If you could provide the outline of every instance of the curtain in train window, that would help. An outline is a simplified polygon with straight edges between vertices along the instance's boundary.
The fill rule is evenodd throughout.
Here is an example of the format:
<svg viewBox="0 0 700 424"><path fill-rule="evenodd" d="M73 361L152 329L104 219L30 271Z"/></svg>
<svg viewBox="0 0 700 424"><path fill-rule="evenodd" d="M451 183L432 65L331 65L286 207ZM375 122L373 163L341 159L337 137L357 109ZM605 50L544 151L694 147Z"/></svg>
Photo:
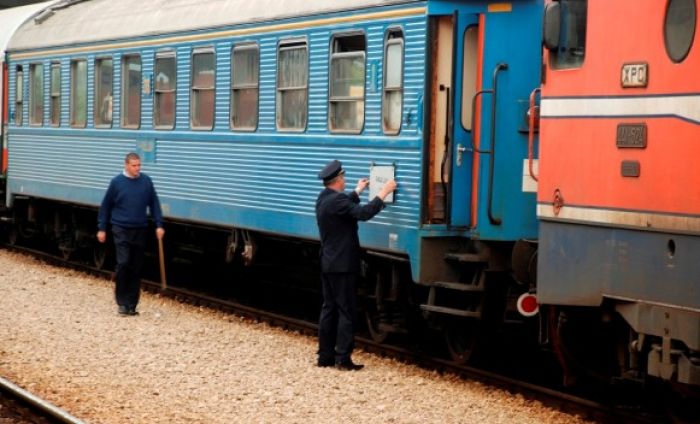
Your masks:
<svg viewBox="0 0 700 424"><path fill-rule="evenodd" d="M191 84L192 90L190 111L191 119L191 127L195 129L212 129L214 122L215 100L215 56L213 51L203 51L199 52L195 51L192 58L192 79Z"/></svg>
<svg viewBox="0 0 700 424"><path fill-rule="evenodd" d="M258 102L259 80L259 49L257 45L244 45L233 48L232 65L232 78L231 85L232 89L231 108L231 128L238 130L255 130L258 122Z"/></svg>
<svg viewBox="0 0 700 424"><path fill-rule="evenodd" d="M49 91L50 99L50 124L53 126L60 126L61 106L61 67L60 63L52 63L50 70L50 87Z"/></svg>
<svg viewBox="0 0 700 424"><path fill-rule="evenodd" d="M122 82L121 113L122 127L127 128L137 128L140 126L141 112L141 98L142 70L141 60L139 55L124 56L122 62Z"/></svg>
<svg viewBox="0 0 700 424"><path fill-rule="evenodd" d="M278 54L276 112L277 128L285 130L305 130L307 118L308 80L308 57L307 42L303 42L289 42L280 44Z"/></svg>
<svg viewBox="0 0 700 424"><path fill-rule="evenodd" d="M166 52L157 54L155 65L155 79L154 120L154 126L159 129L173 129L175 124L176 88L177 83L176 74L176 57L174 52Z"/></svg>
<svg viewBox="0 0 700 424"><path fill-rule="evenodd" d="M113 116L113 60L109 58L96 59L95 66L95 113L94 118L96 127L111 127Z"/></svg>
<svg viewBox="0 0 700 424"><path fill-rule="evenodd" d="M71 62L71 86L70 109L70 123L72 127L85 127L87 119L87 64L85 60L75 60Z"/></svg>
<svg viewBox="0 0 700 424"><path fill-rule="evenodd" d="M403 52L404 48L403 35L400 30L389 30L385 44L384 66L383 79L382 118L383 130L385 134L398 134L401 126L403 91Z"/></svg>
<svg viewBox="0 0 700 424"><path fill-rule="evenodd" d="M24 94L23 90L24 88L23 84L24 76L23 68L19 65L16 69L15 86L15 124L19 126L23 125L23 112Z"/></svg>
<svg viewBox="0 0 700 424"><path fill-rule="evenodd" d="M551 66L555 69L559 69L576 68L582 66L585 56L587 21L587 6L588 0L559 0L561 17L558 47L550 52Z"/></svg>
<svg viewBox="0 0 700 424"><path fill-rule="evenodd" d="M44 68L42 64L30 64L30 76L29 121L30 125L39 126L43 124L44 100L44 85L43 72Z"/></svg>
<svg viewBox="0 0 700 424"><path fill-rule="evenodd" d="M358 133L362 130L364 122L365 57L366 42L364 34L354 34L345 36L338 36L334 38L331 44L329 83L329 127L331 131Z"/></svg>

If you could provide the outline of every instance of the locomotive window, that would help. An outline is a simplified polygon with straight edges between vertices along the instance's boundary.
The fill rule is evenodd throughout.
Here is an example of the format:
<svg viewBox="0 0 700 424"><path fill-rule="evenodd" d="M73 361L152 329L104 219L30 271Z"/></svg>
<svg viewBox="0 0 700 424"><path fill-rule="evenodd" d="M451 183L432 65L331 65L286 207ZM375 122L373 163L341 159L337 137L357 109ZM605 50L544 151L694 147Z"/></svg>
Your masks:
<svg viewBox="0 0 700 424"><path fill-rule="evenodd" d="M61 67L60 63L52 63L50 70L50 87L49 91L50 99L50 124L53 126L60 126L61 104Z"/></svg>
<svg viewBox="0 0 700 424"><path fill-rule="evenodd" d="M276 106L276 120L278 129L304 131L307 120L308 78L308 47L305 41L301 41L280 43L278 50L277 85Z"/></svg>
<svg viewBox="0 0 700 424"><path fill-rule="evenodd" d="M257 45L253 44L248 44L234 47L232 55L231 86L232 90L230 123L232 129L241 130L248 130L252 131L256 129L258 121L259 66L259 49Z"/></svg>
<svg viewBox="0 0 700 424"><path fill-rule="evenodd" d="M41 126L43 122L43 98L44 94L43 89L43 64L31 64L29 69L30 73L29 96L30 94L29 103L29 124L35 126Z"/></svg>
<svg viewBox="0 0 700 424"><path fill-rule="evenodd" d="M688 54L692 45L694 39L696 24L696 0L669 0L667 6L664 27L665 45L667 53L673 62L682 62Z"/></svg>
<svg viewBox="0 0 700 424"><path fill-rule="evenodd" d="M478 26L472 26L467 28L464 34L463 69L462 74L462 111L461 118L464 129L468 131L472 130L473 99L477 91L478 57Z"/></svg>
<svg viewBox="0 0 700 424"><path fill-rule="evenodd" d="M24 77L22 65L16 68L16 76L15 80L16 84L15 89L15 124L19 126L23 125L23 103L24 99L23 94L23 81Z"/></svg>
<svg viewBox="0 0 700 424"><path fill-rule="evenodd" d="M113 60L110 58L104 58L102 59L97 59L95 63L95 99L94 118L96 127L111 127L112 123L113 107Z"/></svg>
<svg viewBox="0 0 700 424"><path fill-rule="evenodd" d="M385 134L398 134L400 130L401 124L403 93L403 56L404 44L403 35L400 30L389 30L385 44L383 88L382 109L382 120L383 130Z"/></svg>
<svg viewBox="0 0 700 424"><path fill-rule="evenodd" d="M176 88L176 57L174 52L157 53L155 63L154 118L154 126L158 129L173 129L175 124Z"/></svg>
<svg viewBox="0 0 700 424"><path fill-rule="evenodd" d="M87 116L87 64L85 60L73 60L71 63L71 85L70 108L70 123L72 127L78 127L82 128L86 126Z"/></svg>
<svg viewBox="0 0 700 424"><path fill-rule="evenodd" d="M331 131L351 133L360 133L364 123L365 56L366 44L364 34L354 34L352 35L334 37L331 43L329 82L329 127Z"/></svg>
<svg viewBox="0 0 700 424"><path fill-rule="evenodd" d="M122 58L122 82L121 86L122 90L121 101L121 124L123 128L130 128L134 129L139 128L141 116L141 82L142 77L141 70L142 70L141 59L139 55L129 55Z"/></svg>
<svg viewBox="0 0 700 424"><path fill-rule="evenodd" d="M191 83L192 91L190 115L192 129L198 129L211 130L214 124L215 86L215 56L213 51L208 50L206 51L195 51L192 58L192 79Z"/></svg>
<svg viewBox="0 0 700 424"><path fill-rule="evenodd" d="M550 50L550 63L553 69L557 69L576 68L581 66L584 60L585 52L587 17L587 0L558 0L560 17L560 26L557 46Z"/></svg>

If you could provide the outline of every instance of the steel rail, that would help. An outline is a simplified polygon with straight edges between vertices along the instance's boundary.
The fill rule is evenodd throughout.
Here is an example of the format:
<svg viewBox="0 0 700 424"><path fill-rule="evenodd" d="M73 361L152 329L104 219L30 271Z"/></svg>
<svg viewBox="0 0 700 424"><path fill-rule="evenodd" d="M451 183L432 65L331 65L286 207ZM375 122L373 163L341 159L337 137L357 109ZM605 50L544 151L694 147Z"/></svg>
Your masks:
<svg viewBox="0 0 700 424"><path fill-rule="evenodd" d="M35 395L20 387L7 379L0 377L0 391L8 394L15 399L31 408L32 412L36 411L41 415L60 423L69 424L84 424L84 422L70 414L66 411Z"/></svg>

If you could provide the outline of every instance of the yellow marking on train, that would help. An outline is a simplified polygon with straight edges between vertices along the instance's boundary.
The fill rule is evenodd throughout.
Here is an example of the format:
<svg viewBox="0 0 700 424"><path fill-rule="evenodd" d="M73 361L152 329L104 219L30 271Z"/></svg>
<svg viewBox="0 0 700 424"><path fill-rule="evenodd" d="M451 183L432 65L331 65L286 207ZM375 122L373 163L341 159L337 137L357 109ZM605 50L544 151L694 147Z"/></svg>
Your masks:
<svg viewBox="0 0 700 424"><path fill-rule="evenodd" d="M510 3L493 3L488 5L488 12L494 13L507 12L511 12L512 10L512 4Z"/></svg>
<svg viewBox="0 0 700 424"><path fill-rule="evenodd" d="M348 16L282 24L270 25L259 27L229 30L203 34L198 34L183 36L177 36L148 40L136 41L121 43L108 43L76 48L67 48L23 53L9 54L12 59L21 59L89 52L114 49L124 49L182 42L203 41L221 38L245 35L267 33L277 31L287 31L297 29L315 27L326 25L335 25L364 20L388 18L395 18L425 14L426 7L416 7L407 9L370 13Z"/></svg>

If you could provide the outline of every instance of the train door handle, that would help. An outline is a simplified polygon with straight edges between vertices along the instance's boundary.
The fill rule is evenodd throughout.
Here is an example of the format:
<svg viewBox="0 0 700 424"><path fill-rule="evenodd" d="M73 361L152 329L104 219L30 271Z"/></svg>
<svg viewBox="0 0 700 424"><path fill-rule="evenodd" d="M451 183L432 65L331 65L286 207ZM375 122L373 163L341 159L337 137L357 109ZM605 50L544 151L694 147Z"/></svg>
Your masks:
<svg viewBox="0 0 700 424"><path fill-rule="evenodd" d="M468 149L460 143L459 143L456 148L457 152L456 161L456 166L458 166L458 167L462 165L462 159L463 153Z"/></svg>

